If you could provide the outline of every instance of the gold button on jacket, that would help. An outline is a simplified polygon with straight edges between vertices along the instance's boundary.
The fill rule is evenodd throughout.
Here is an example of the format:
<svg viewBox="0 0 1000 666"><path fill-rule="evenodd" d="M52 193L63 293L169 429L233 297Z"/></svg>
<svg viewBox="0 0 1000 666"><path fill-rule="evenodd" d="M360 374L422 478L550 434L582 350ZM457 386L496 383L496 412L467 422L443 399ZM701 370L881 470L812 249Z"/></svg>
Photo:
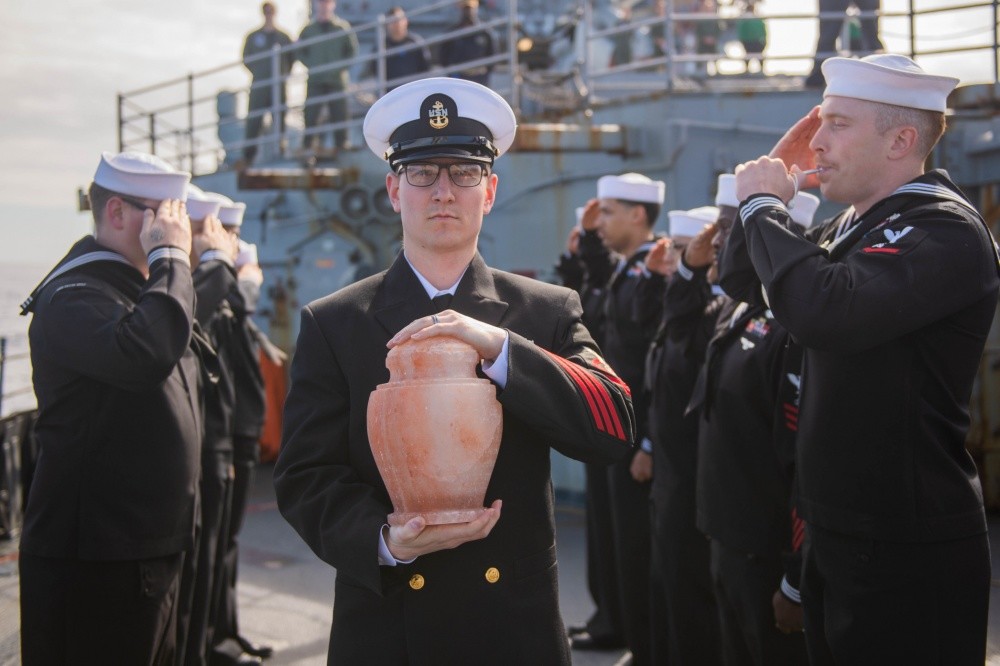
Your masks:
<svg viewBox="0 0 1000 666"><path fill-rule="evenodd" d="M500 578L500 574L499 570L495 567L490 567L485 573L485 578L488 582L492 584L497 582Z"/></svg>
<svg viewBox="0 0 1000 666"><path fill-rule="evenodd" d="M409 586L414 590L419 590L423 588L425 584L425 580L423 576L419 574L414 574L409 581Z"/></svg>

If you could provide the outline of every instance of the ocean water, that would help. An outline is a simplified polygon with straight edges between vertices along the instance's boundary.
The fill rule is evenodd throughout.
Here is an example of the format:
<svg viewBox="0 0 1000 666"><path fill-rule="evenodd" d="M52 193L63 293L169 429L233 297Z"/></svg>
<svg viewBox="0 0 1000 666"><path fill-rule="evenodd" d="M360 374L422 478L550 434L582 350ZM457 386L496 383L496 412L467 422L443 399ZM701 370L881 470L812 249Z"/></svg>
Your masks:
<svg viewBox="0 0 1000 666"><path fill-rule="evenodd" d="M4 381L0 391L3 396L0 406L0 416L35 407L34 394L29 390L31 385L31 371L27 333L31 315L24 317L19 315L21 303L51 267L46 265L18 264L0 264L0 338L5 338L7 360L4 370Z"/></svg>

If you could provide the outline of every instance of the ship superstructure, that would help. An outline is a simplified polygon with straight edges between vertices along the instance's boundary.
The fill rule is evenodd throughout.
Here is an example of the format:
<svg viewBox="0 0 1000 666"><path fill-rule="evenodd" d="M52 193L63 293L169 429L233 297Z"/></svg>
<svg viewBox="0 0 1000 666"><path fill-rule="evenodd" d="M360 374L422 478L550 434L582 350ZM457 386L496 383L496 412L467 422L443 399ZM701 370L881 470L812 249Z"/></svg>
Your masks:
<svg viewBox="0 0 1000 666"><path fill-rule="evenodd" d="M753 19L746 4L732 1L715 12L700 10L701 3L674 1L633 3L518 0L483 2L480 26L445 32L458 16L453 1L433 3L363 1L339 3L338 13L349 20L361 46L359 55L348 62L352 76L350 89L327 97L347 99L349 116L306 130L303 123L306 71L297 65L287 77L256 82L258 86L287 87L287 103L256 112L262 116L287 115L283 133L275 122L251 143L258 148L251 164L244 161L248 75L240 61L118 96L119 148L152 151L195 173L197 185L248 203L242 237L257 245L266 280L259 315L260 325L286 350L295 344L298 307L387 266L400 248L400 225L385 193L385 165L365 148L359 127L369 105L389 88L407 79L386 80L385 12L392 3L405 7L412 31L420 33L434 52L445 40L484 28L493 31L499 47L495 55L451 69L435 68L428 75L447 76L470 65L492 68L490 86L506 97L520 116L516 145L497 166L500 183L497 205L486 219L479 248L490 265L554 282L553 266L575 221L574 209L593 197L598 176L633 171L666 181L667 209L696 207L713 201L716 176L768 151L783 131L820 101L821 90L804 86L814 53L787 53L776 43L762 53L747 53L736 38L740 22ZM951 100L950 130L933 157L971 196L995 231L1000 217L997 0L951 4L909 1L902 10L880 12L882 31L926 67L947 70L958 62L975 62L976 81L958 88ZM991 472L995 447L1000 451L1000 384L996 370L1000 349L995 336L984 359L982 388L975 398L979 425L970 446L980 452L990 501L1000 504L1000 474ZM572 494L582 490L582 470L574 462L554 461L556 486ZM758 13L775 35L781 25L816 22L812 6L793 14ZM718 45L707 53L692 48L686 36L700 28L716 31ZM312 138L346 127L351 148L314 147ZM820 16L843 22L842 51L851 49L851 23L866 16ZM256 56L278 63L302 44ZM938 26L959 25L948 40Z"/></svg>

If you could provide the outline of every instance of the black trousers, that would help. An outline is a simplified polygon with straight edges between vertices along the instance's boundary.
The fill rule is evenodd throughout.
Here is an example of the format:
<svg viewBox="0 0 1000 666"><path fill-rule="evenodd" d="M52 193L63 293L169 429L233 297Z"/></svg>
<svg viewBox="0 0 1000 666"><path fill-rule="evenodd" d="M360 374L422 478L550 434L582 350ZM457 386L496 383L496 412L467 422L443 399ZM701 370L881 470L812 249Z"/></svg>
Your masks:
<svg viewBox="0 0 1000 666"><path fill-rule="evenodd" d="M596 609L586 624L587 630L592 636L624 644L621 609L618 587L617 567L615 561L614 537L611 514L607 465L586 464L586 535L588 588Z"/></svg>
<svg viewBox="0 0 1000 666"><path fill-rule="evenodd" d="M773 595L779 588L784 572L780 554L766 555L749 554L729 549L714 538L711 542L712 575L717 598L722 639L723 660L726 666L806 666L808 662L803 633L784 634L777 629L772 602Z"/></svg>
<svg viewBox="0 0 1000 666"><path fill-rule="evenodd" d="M651 539L649 499L650 483L637 483L630 474L631 456L607 468L620 600L626 644L632 652L634 666L646 666L652 663L652 631L650 621L650 587Z"/></svg>
<svg viewBox="0 0 1000 666"><path fill-rule="evenodd" d="M213 644L214 622L221 601L217 579L219 546L227 539L227 521L232 482L232 451L210 451L202 456L202 477L200 482L201 514L194 552L186 561L182 578L178 641L180 645L178 664L201 666L207 663L209 648Z"/></svg>
<svg viewBox="0 0 1000 666"><path fill-rule="evenodd" d="M952 541L923 543L896 543L856 538L809 525L801 585L808 650L812 665L850 664L854 666L897 664L983 665L985 658L991 567L987 534Z"/></svg>
<svg viewBox="0 0 1000 666"><path fill-rule="evenodd" d="M234 439L234 453L233 462L234 476L227 525L227 531L223 537L219 552L218 565L218 584L220 597L215 624L215 634L214 643L218 644L229 638L239 637L237 594L238 562L238 537L243 525L249 500L249 493L253 480L254 473L259 457L259 446L257 438L237 436Z"/></svg>
<svg viewBox="0 0 1000 666"><path fill-rule="evenodd" d="M138 561L90 561L41 557L21 552L20 559L21 646L23 666L105 665L111 663L164 666L173 665L176 648L175 608L182 556L178 554Z"/></svg>
<svg viewBox="0 0 1000 666"><path fill-rule="evenodd" d="M651 621L653 636L653 663L675 666L716 666L720 663L718 614L710 572L710 554L709 541L697 528L695 522L695 475L684 476L671 474L665 466L655 463L651 500L652 547L651 578Z"/></svg>

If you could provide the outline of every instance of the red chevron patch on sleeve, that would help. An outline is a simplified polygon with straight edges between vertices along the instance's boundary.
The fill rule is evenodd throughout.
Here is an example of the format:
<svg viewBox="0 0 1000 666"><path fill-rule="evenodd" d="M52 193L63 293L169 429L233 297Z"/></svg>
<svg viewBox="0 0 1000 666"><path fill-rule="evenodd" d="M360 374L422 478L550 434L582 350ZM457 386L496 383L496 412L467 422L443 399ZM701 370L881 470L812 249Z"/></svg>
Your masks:
<svg viewBox="0 0 1000 666"><path fill-rule="evenodd" d="M550 352L546 352L576 385L583 397L596 429L622 440L626 439L621 420L607 387L599 381L586 369L568 360ZM616 375L611 374L614 378L621 382Z"/></svg>
<svg viewBox="0 0 1000 666"><path fill-rule="evenodd" d="M631 397L631 391L628 386L600 356L593 354L585 359L589 365L602 372L608 379L621 388Z"/></svg>
<svg viewBox="0 0 1000 666"><path fill-rule="evenodd" d="M791 512L792 528L792 551L797 552L801 547L805 537L805 523L802 519L798 517L796 509L794 507Z"/></svg>
<svg viewBox="0 0 1000 666"><path fill-rule="evenodd" d="M786 428L791 431L797 432L798 411L799 411L797 407L788 403L783 404Z"/></svg>

